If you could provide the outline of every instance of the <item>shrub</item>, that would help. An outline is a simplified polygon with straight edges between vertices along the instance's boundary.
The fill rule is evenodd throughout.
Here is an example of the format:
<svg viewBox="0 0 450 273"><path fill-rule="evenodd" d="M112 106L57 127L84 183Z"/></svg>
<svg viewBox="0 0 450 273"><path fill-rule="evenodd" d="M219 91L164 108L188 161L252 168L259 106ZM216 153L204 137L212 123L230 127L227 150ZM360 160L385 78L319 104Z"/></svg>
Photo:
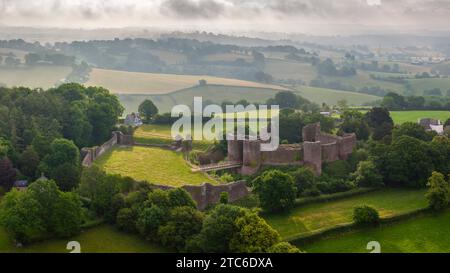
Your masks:
<svg viewBox="0 0 450 273"><path fill-rule="evenodd" d="M229 200L229 193L227 192L221 192L220 195L220 203L223 204L228 204Z"/></svg>
<svg viewBox="0 0 450 273"><path fill-rule="evenodd" d="M344 192L352 189L356 186L350 181L343 179L331 177L327 175L324 175L320 177L320 181L316 184L318 189L322 193L326 194L330 194L340 192Z"/></svg>
<svg viewBox="0 0 450 273"><path fill-rule="evenodd" d="M379 219L379 214L377 210L369 206L365 205L357 207L355 207L353 213L353 220L356 224L361 225L375 225L379 223L380 217Z"/></svg>
<svg viewBox="0 0 450 273"><path fill-rule="evenodd" d="M298 248L294 246L287 242L280 242L270 247L267 252L270 253L302 253Z"/></svg>

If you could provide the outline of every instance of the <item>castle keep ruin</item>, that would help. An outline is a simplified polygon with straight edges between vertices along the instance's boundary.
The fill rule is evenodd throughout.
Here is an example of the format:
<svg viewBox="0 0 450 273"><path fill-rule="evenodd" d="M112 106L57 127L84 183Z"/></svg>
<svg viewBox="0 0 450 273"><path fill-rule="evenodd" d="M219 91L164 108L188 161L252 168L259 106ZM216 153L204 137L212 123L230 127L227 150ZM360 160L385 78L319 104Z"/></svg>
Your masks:
<svg viewBox="0 0 450 273"><path fill-rule="evenodd" d="M356 134L349 134L342 136L338 136L322 133L320 123L314 123L303 127L302 134L304 143L298 144L290 144L280 145L278 149L274 151L261 151L261 140L232 140L228 141L228 161L235 162L243 163L240 172L245 175L250 175L254 174L263 166L291 165L308 166L312 168L318 176L322 173L322 163L334 162L334 161L347 159L356 145Z"/></svg>

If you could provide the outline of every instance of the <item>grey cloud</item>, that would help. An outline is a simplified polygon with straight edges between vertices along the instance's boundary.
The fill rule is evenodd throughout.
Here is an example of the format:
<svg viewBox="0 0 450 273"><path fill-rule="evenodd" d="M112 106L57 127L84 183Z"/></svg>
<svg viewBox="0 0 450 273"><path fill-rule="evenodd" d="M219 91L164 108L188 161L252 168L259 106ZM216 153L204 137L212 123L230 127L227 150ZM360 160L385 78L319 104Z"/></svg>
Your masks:
<svg viewBox="0 0 450 273"><path fill-rule="evenodd" d="M162 13L172 16L180 16L184 18L212 18L223 14L226 10L224 4L213 0L202 0L198 1L190 0L167 0L162 4L161 9Z"/></svg>

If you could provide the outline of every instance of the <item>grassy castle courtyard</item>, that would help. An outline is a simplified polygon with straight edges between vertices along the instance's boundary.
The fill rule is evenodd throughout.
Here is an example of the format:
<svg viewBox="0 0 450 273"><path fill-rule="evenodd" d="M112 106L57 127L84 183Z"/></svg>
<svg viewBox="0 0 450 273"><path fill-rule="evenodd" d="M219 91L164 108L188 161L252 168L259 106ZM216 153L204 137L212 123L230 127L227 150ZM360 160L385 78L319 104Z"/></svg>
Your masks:
<svg viewBox="0 0 450 273"><path fill-rule="evenodd" d="M172 186L176 187L186 185L200 185L206 182L213 184L217 184L217 182L199 171L195 173L191 171L191 167L186 163L181 153L177 153L173 151L151 147L141 147L136 146L132 147L115 147L107 152L94 163L104 169L107 173L116 174L127 176L139 181L146 181L155 184Z"/></svg>

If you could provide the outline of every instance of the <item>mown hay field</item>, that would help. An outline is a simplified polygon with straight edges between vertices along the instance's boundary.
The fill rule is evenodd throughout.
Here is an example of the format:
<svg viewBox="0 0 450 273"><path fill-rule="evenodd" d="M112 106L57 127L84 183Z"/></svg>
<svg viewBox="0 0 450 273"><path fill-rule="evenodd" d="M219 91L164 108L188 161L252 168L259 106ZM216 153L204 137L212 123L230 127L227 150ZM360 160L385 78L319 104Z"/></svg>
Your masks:
<svg viewBox="0 0 450 273"><path fill-rule="evenodd" d="M102 86L110 90L111 92L121 94L164 94L187 88L198 85L200 79L204 79L210 84L230 86L284 89L283 87L241 80L199 75L185 75L167 74L149 73L131 72L111 70L101 69L92 69L89 80L85 85L96 86Z"/></svg>

